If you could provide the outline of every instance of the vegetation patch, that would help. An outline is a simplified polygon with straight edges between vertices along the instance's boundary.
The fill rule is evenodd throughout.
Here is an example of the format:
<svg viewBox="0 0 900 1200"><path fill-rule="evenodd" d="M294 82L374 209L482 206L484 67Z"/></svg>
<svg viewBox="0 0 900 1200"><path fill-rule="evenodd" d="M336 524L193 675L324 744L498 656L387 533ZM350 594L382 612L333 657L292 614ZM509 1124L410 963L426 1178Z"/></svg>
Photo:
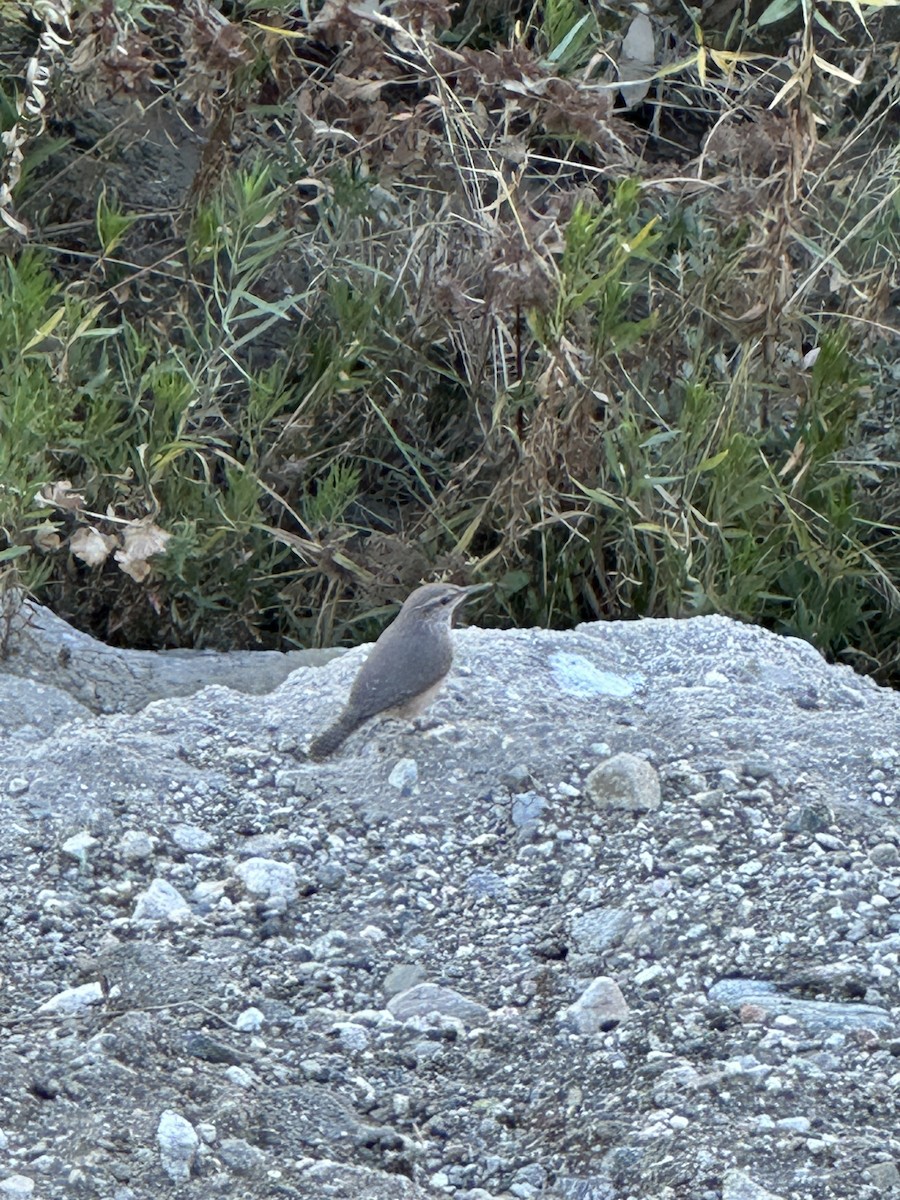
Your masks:
<svg viewBox="0 0 900 1200"><path fill-rule="evenodd" d="M900 155L896 136L898 87L890 56L900 22L891 6L774 3L758 13L693 20L671 5L648 16L561 0L545 5L398 4L372 11L335 0L317 6L43 2L4 5L0 17L0 453L0 586L25 586L81 627L127 645L290 646L355 640L375 633L387 604L429 577L496 581L481 621L566 626L580 619L727 613L799 636L888 682L898 674L897 298L900 293Z"/></svg>

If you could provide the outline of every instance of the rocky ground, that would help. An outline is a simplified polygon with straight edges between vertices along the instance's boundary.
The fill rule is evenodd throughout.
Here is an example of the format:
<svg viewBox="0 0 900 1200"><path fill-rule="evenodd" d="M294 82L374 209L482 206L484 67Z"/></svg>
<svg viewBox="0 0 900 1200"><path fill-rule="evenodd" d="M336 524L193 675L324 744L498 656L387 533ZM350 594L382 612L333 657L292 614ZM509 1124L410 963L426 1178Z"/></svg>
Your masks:
<svg viewBox="0 0 900 1200"><path fill-rule="evenodd" d="M60 656L58 687L41 671L29 680L28 646L9 639L0 679L0 1198L154 1200L178 1196L620 1200L884 1197L900 1194L900 699L846 669L826 666L810 647L718 618L583 626L574 632L460 630L454 672L423 731L391 722L357 734L331 762L310 764L302 749L338 709L364 650L291 675L268 695L244 695L218 685L132 713L91 712L69 656Z"/></svg>

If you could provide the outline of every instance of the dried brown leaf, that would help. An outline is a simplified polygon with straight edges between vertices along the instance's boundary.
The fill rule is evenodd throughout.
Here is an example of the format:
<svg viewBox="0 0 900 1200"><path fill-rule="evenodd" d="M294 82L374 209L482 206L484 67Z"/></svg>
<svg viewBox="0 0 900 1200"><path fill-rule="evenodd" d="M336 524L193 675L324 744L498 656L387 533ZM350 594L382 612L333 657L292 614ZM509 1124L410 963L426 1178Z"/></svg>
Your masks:
<svg viewBox="0 0 900 1200"><path fill-rule="evenodd" d="M87 526L78 529L69 540L69 547L73 555L90 567L101 566L118 543L116 538L110 535L104 534L92 526Z"/></svg>
<svg viewBox="0 0 900 1200"><path fill-rule="evenodd" d="M85 503L84 496L73 489L71 482L67 480L60 480L43 485L34 496L35 503L42 505L49 505L65 511L76 511L84 507Z"/></svg>
<svg viewBox="0 0 900 1200"><path fill-rule="evenodd" d="M160 528L150 518L133 522L126 527L123 536L123 548L115 552L115 559L122 570L138 583L143 582L151 572L151 565L147 560L153 556L164 552L167 543L172 535Z"/></svg>

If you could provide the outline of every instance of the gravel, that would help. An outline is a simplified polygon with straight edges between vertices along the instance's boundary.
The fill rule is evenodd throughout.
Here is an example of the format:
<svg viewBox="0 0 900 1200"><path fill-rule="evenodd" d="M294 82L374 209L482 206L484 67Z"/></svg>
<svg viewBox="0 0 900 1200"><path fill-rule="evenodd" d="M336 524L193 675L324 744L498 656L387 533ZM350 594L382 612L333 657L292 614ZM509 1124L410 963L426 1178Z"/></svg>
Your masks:
<svg viewBox="0 0 900 1200"><path fill-rule="evenodd" d="M900 1180L900 699L799 643L720 618L588 625L571 632L460 630L454 671L423 729L389 721L360 731L332 761L310 764L303 748L339 708L364 650L291 675L268 695L245 695L217 686L122 713L93 714L40 680L40 725L18 672L0 676L0 709L11 689L0 760L0 1196L53 1200L166 1200L187 1197L508 1200L750 1200L897 1196Z"/></svg>

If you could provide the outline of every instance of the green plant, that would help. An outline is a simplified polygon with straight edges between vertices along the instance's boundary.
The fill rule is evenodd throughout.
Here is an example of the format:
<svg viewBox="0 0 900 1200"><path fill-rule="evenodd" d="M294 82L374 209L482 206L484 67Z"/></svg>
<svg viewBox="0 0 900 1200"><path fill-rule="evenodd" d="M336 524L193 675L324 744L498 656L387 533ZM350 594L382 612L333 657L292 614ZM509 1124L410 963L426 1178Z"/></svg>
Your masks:
<svg viewBox="0 0 900 1200"><path fill-rule="evenodd" d="M634 288L645 279L653 258L655 216L640 225L638 218L639 186L636 181L624 180L617 184L606 204L594 207L578 202L565 228L563 252L558 262L555 303L546 311L534 310L529 318L541 344L554 346L576 330L580 338L586 339L594 355L601 357L610 350L623 350L653 327L652 315L635 321L628 312Z"/></svg>
<svg viewBox="0 0 900 1200"><path fill-rule="evenodd" d="M820 88L820 48L848 74L857 64L811 14L834 10L803 4L804 39L786 74L759 59L739 5L723 38L680 10L655 12L637 36L632 17L572 0L529 6L399 7L387 23L331 8L255 7L226 5L206 22L177 6L89 0L71 20L81 87L104 87L123 64L159 89L159 126L182 119L184 102L215 118L197 175L182 193L189 226L120 187L139 224L110 195L64 197L66 179L116 179L102 158L115 146L127 157L135 129L125 116L114 140L81 128L62 55L46 63L54 88L37 83L47 127L76 134L50 165L38 162L43 133L20 117L18 76L1 80L0 116L20 179L3 207L19 237L42 230L44 284L28 285L28 255L8 254L20 284L3 295L8 348L0 363L8 440L3 479L6 571L30 574L89 622L108 611L112 630L131 644L299 644L371 633L371 614L434 574L497 578L495 618L520 624L569 624L584 617L727 611L797 633L888 674L897 670L896 434L871 419L891 403L894 350L886 305L897 279L895 106L876 27L855 109ZM611 68L634 53L655 82L639 114L622 111ZM0 21L27 63L34 24ZM867 365L871 401L859 390L853 364ZM656 64L667 37L682 61Z"/></svg>
<svg viewBox="0 0 900 1200"><path fill-rule="evenodd" d="M550 0L543 7L543 20L539 28L542 41L546 43L546 62L554 66L563 74L585 65L598 35L597 19L592 11L577 0Z"/></svg>
<svg viewBox="0 0 900 1200"><path fill-rule="evenodd" d="M579 484L591 504L583 512L596 526L579 558L582 573L595 561L614 577L614 611L621 616L653 612L674 616L719 611L804 636L829 654L869 653L871 621L889 572L868 543L851 471L840 462L853 421L859 382L842 338L825 338L794 421L786 432L741 430L715 390L698 381L680 384L673 422L666 428L640 433L636 418L621 421L609 438L604 483Z"/></svg>
<svg viewBox="0 0 900 1200"><path fill-rule="evenodd" d="M97 200L96 224L102 255L106 258L115 251L128 231L139 218L123 212L118 203L118 198L108 199L105 187Z"/></svg>

